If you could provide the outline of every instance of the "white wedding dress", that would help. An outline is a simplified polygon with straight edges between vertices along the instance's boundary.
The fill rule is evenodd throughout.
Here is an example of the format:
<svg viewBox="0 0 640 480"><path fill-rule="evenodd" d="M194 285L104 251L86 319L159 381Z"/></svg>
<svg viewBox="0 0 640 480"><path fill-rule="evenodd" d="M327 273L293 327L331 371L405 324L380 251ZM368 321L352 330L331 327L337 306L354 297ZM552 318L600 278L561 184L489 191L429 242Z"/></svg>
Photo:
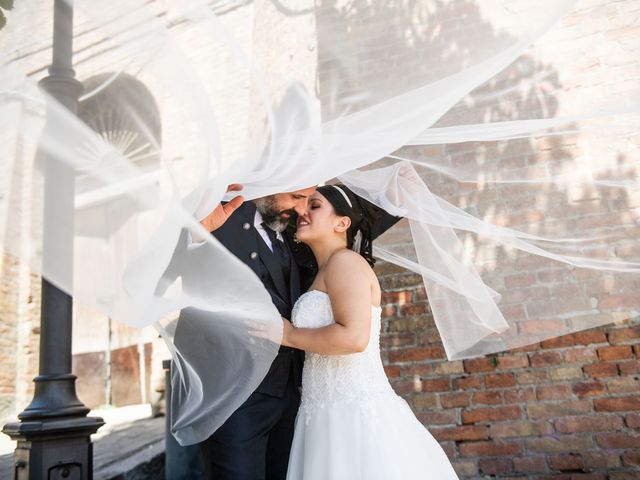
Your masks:
<svg viewBox="0 0 640 480"><path fill-rule="evenodd" d="M301 404L297 417L287 476L287 480L445 480L458 478L442 448L414 415L407 403L393 391L385 374L380 356L379 341L381 322L381 308L372 306L372 324L369 344L363 353L334 356L307 353L303 371ZM317 328L331 324L334 320L329 296L324 292L311 290L300 297L293 309L292 322L297 327Z"/></svg>

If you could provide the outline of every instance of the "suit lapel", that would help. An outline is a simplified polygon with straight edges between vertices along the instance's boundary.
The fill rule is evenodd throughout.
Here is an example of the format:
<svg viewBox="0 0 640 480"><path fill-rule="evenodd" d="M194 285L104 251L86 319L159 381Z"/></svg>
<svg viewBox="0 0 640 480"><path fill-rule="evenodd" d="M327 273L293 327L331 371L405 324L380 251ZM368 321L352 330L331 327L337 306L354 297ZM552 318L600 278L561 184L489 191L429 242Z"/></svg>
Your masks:
<svg viewBox="0 0 640 480"><path fill-rule="evenodd" d="M301 291L300 290L301 286L300 271L295 257L294 250L292 247L291 240L288 235L283 235L285 242L289 251L290 263L290 287L289 291L292 305L294 304L300 295Z"/></svg>
<svg viewBox="0 0 640 480"><path fill-rule="evenodd" d="M280 264L274 254L269 248L256 229L256 235L258 235L258 253L261 260L271 277L279 295L287 303L289 303L287 299L289 298L287 285Z"/></svg>

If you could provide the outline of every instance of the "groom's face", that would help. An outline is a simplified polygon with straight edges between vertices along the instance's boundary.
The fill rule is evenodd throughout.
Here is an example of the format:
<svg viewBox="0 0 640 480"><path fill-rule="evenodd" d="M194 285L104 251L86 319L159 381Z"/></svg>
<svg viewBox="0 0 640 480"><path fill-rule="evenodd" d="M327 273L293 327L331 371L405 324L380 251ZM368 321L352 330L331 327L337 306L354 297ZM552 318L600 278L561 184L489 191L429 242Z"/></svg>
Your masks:
<svg viewBox="0 0 640 480"><path fill-rule="evenodd" d="M262 216L265 223L272 229L280 232L285 230L290 219L294 218L305 213L307 209L309 198L315 191L317 187L313 186L308 188L291 192L280 193L256 199L257 208Z"/></svg>

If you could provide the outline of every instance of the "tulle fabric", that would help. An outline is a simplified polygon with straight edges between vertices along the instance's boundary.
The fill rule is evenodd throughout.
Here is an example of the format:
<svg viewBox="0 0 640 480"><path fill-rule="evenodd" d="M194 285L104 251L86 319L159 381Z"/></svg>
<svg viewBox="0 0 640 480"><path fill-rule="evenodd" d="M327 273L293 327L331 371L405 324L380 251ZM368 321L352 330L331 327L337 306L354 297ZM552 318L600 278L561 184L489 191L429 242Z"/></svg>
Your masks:
<svg viewBox="0 0 640 480"><path fill-rule="evenodd" d="M5 254L24 262L80 301L133 326L155 325L170 347L175 361L172 430L181 443L197 443L214 431L260 382L277 353L281 321L258 277L212 238L194 250L184 243L186 230L207 237L197 222L223 198L228 183L244 183L246 199L314 185L336 177L367 199L406 219L376 241L375 255L422 275L436 323L449 359L468 358L533 343L546 338L637 316L640 263L638 167L639 87L634 77L639 37L624 34L638 20L635 2L523 0L412 2L354 0L286 3L265 1L161 2L91 0L75 2L74 69L84 88L76 116L36 86L51 58L52 2L17 3L0 35L0 169L0 240ZM247 324L265 329L270 340L251 337ZM61 206L50 199L66 197L73 187L72 205ZM179 311L189 308L197 314L179 322Z"/></svg>

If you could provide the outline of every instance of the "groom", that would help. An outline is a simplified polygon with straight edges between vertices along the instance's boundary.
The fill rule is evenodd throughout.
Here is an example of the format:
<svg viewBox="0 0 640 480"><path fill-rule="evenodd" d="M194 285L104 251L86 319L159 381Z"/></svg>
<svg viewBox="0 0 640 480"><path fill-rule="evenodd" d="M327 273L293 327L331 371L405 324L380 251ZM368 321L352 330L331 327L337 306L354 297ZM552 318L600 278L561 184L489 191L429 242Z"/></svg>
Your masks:
<svg viewBox="0 0 640 480"><path fill-rule="evenodd" d="M281 347L266 377L245 403L236 410L222 426L200 445L207 477L216 480L285 480L296 417L300 399L301 376L304 352L287 347ZM290 221L306 211L309 197L315 190L315 186L301 190L277 194L245 202L233 210L231 214L220 220L220 207L201 222L218 240L228 249L251 268L262 281L279 313L286 318L291 318L292 307L297 299L310 285L316 272L315 260L301 245L296 245L286 228Z"/></svg>

